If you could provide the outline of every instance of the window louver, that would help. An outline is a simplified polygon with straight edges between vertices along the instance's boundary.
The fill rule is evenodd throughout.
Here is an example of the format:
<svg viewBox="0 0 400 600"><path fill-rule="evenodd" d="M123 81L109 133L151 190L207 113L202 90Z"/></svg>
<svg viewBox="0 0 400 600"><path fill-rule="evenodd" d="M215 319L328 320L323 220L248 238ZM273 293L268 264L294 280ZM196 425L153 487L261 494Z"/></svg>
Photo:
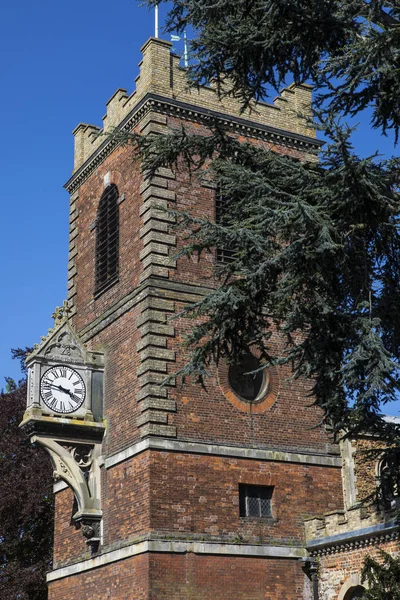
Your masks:
<svg viewBox="0 0 400 600"><path fill-rule="evenodd" d="M119 218L118 199L119 195L117 186L113 184L107 187L103 193L99 204L96 223L97 234L96 243L96 264L95 287L95 293L98 294L117 281L119 269Z"/></svg>

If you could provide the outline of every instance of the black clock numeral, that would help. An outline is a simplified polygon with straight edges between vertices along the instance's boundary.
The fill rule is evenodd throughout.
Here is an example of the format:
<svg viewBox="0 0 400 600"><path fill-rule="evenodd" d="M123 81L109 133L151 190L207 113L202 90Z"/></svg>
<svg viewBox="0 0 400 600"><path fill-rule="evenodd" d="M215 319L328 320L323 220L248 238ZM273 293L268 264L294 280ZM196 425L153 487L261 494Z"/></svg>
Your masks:
<svg viewBox="0 0 400 600"><path fill-rule="evenodd" d="M76 404L80 403L81 399L78 395L74 394L71 394L71 400L75 402Z"/></svg>
<svg viewBox="0 0 400 600"><path fill-rule="evenodd" d="M52 366L41 378L40 393L44 403L52 410L61 413L72 413L78 409L83 403L86 393L85 385L82 378L79 373L70 367L62 365ZM70 382L68 385L66 381Z"/></svg>

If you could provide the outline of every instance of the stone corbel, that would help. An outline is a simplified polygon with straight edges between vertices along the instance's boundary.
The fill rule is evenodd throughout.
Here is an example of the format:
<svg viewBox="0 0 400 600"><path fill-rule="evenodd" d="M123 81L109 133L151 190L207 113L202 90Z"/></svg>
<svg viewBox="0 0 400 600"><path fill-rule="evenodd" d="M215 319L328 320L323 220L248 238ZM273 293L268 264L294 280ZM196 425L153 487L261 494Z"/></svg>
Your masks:
<svg viewBox="0 0 400 600"><path fill-rule="evenodd" d="M90 442L86 443L65 439L56 439L39 435L32 435L31 442L40 445L49 453L54 469L54 476L63 480L73 490L78 506L78 510L73 516L74 522L80 525L83 534L92 553L96 552L100 543L100 524L102 516L100 486L100 471L99 460L101 452L101 444Z"/></svg>

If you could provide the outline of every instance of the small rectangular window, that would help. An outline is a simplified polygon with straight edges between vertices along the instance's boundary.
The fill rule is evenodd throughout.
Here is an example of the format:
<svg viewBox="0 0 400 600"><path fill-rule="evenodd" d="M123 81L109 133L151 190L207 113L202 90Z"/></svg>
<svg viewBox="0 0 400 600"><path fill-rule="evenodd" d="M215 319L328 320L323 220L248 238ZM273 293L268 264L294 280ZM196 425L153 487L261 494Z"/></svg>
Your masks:
<svg viewBox="0 0 400 600"><path fill-rule="evenodd" d="M239 484L239 493L240 515L242 517L264 518L268 518L272 517L272 504L273 486L263 486L255 485Z"/></svg>

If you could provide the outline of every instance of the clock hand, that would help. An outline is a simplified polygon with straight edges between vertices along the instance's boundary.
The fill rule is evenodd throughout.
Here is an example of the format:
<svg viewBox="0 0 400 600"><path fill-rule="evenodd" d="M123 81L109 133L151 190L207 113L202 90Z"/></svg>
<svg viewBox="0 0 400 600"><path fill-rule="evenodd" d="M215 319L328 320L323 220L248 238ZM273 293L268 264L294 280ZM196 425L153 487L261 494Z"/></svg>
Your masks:
<svg viewBox="0 0 400 600"><path fill-rule="evenodd" d="M68 389L62 387L61 385L56 385L52 384L48 387L50 387L63 392L68 394L69 396L70 394L70 390L66 390Z"/></svg>

